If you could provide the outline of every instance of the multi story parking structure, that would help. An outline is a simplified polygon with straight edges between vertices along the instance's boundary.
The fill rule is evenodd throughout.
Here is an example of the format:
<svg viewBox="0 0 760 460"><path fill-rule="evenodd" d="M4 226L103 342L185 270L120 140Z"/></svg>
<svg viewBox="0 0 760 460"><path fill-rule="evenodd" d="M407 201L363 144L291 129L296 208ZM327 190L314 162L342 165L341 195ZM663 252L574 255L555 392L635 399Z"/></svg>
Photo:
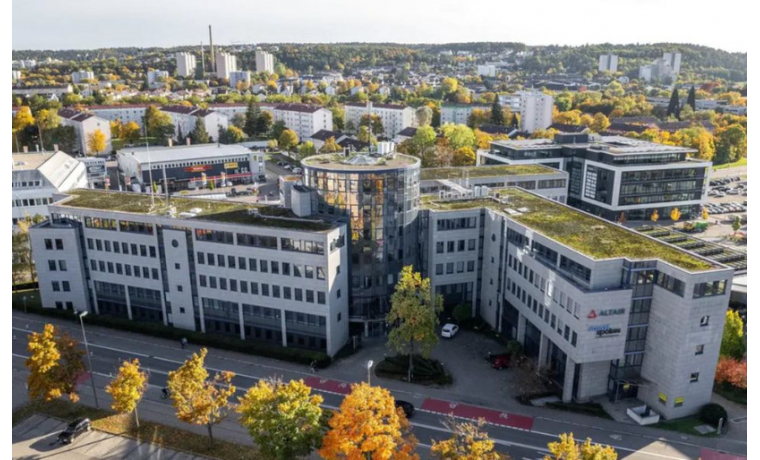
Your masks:
<svg viewBox="0 0 760 460"><path fill-rule="evenodd" d="M320 220L298 218L287 209L217 201L177 198L168 202L142 194L98 191L79 189L50 207L51 219L30 229L31 242L39 274L42 305L46 308L88 310L94 313L163 324L179 328L324 351L331 356L348 341L348 253L345 243L346 225Z"/></svg>

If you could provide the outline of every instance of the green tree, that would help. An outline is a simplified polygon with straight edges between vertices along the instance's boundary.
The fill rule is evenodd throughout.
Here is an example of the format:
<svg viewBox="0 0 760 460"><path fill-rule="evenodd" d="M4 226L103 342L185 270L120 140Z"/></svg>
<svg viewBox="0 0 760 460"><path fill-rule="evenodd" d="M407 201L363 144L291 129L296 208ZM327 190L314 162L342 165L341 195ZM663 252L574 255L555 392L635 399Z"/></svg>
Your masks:
<svg viewBox="0 0 760 460"><path fill-rule="evenodd" d="M262 113L260 107L256 104L252 98L248 105L245 115L245 121L243 130L249 137L253 137L262 134L259 124L260 118Z"/></svg>
<svg viewBox="0 0 760 460"><path fill-rule="evenodd" d="M270 137L273 139L279 139L283 132L287 129L284 121L278 120L272 124L271 129ZM267 111L263 113L268 113Z"/></svg>
<svg viewBox="0 0 760 460"><path fill-rule="evenodd" d="M156 106L150 104L145 112L145 128L148 136L163 139L172 139L175 134L175 127L170 116L166 113L162 111Z"/></svg>
<svg viewBox="0 0 760 460"><path fill-rule="evenodd" d="M447 124L440 129L444 137L448 142L448 146L455 150L464 147L475 148L477 140L473 130L464 124Z"/></svg>
<svg viewBox="0 0 760 460"><path fill-rule="evenodd" d="M299 140L297 134L293 131L289 129L285 129L282 133L278 139L279 147L283 150L287 151L292 149L298 144Z"/></svg>
<svg viewBox="0 0 760 460"><path fill-rule="evenodd" d="M725 128L718 129L715 134L716 140L714 163L719 164L734 162L747 155L747 131L742 125L735 123Z"/></svg>
<svg viewBox="0 0 760 460"><path fill-rule="evenodd" d="M195 125L194 129L190 133L190 137L193 144L205 144L210 142L210 138L205 125L205 121L203 117L196 117Z"/></svg>
<svg viewBox="0 0 760 460"><path fill-rule="evenodd" d="M371 132L370 128L367 126L360 126L359 130L357 134L357 138L362 142L371 143L374 139Z"/></svg>
<svg viewBox="0 0 760 460"><path fill-rule="evenodd" d="M51 132L54 129L60 126L60 118L55 110L41 109L37 115L36 120L39 136L43 144L43 148L47 144L49 144Z"/></svg>
<svg viewBox="0 0 760 460"><path fill-rule="evenodd" d="M61 125L49 131L50 141L53 145L58 145L59 150L66 152L73 152L77 147L77 138L76 129L72 126L67 126Z"/></svg>
<svg viewBox="0 0 760 460"><path fill-rule="evenodd" d="M744 340L744 324L742 319L738 312L729 308L726 313L726 317L720 351L721 355L737 359L741 359L744 355L746 347Z"/></svg>
<svg viewBox="0 0 760 460"><path fill-rule="evenodd" d="M328 108L332 112L333 118L333 125L335 130L340 131L344 129L345 125L345 110L338 106Z"/></svg>
<svg viewBox="0 0 760 460"><path fill-rule="evenodd" d="M437 139L436 131L430 126L423 126L418 128L415 134L411 139L412 153L417 155L421 160L423 168L431 166L434 160L435 150L435 146Z"/></svg>
<svg viewBox="0 0 760 460"><path fill-rule="evenodd" d="M299 155L299 160L315 154L316 154L316 149L312 141L307 141L300 145L298 149Z"/></svg>
<svg viewBox="0 0 760 460"><path fill-rule="evenodd" d="M366 126L370 128L373 135L376 136L382 135L384 133L384 129L381 118L377 115L373 114L374 115L363 115L360 120L360 126Z"/></svg>
<svg viewBox="0 0 760 460"><path fill-rule="evenodd" d="M491 108L491 116L490 120L491 124L498 126L504 126L505 120L503 109L499 101L498 96L494 101Z"/></svg>
<svg viewBox="0 0 760 460"><path fill-rule="evenodd" d="M230 125L227 129L222 129L220 126L219 142L223 144L234 144L242 142L245 138L245 133L241 129L234 125Z"/></svg>
<svg viewBox="0 0 760 460"><path fill-rule="evenodd" d="M674 88L667 108L666 115L671 116L678 118L680 113L680 106L678 90L677 88Z"/></svg>
<svg viewBox="0 0 760 460"><path fill-rule="evenodd" d="M408 354L409 358L408 381L412 382L413 372L413 357L417 349L424 357L428 356L438 342L438 336L435 329L438 324L438 313L443 309L443 296L433 294L430 278L423 279L419 272L413 272L413 267L410 265L403 268L391 299L391 308L385 320L392 329L388 335L388 345L399 353Z"/></svg>
<svg viewBox="0 0 760 460"><path fill-rule="evenodd" d="M303 383L303 380L292 380L287 383L277 380L259 380L257 384L249 389L240 400L237 411L241 416L241 423L249 432L258 448L258 454L266 459L279 460L287 460L308 455L321 444L322 434L321 422L323 397L311 393L311 388Z"/></svg>
<svg viewBox="0 0 760 460"><path fill-rule="evenodd" d="M686 104L691 107L692 111L696 111L696 91L694 85L692 85L689 91L687 98Z"/></svg>

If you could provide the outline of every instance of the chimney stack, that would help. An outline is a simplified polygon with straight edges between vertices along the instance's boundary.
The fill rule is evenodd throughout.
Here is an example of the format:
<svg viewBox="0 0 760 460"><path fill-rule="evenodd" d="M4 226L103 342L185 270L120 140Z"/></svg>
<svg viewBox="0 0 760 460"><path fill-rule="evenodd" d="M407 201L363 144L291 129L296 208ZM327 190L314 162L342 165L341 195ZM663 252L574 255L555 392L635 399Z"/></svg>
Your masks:
<svg viewBox="0 0 760 460"><path fill-rule="evenodd" d="M209 25L209 32L210 48L211 70L212 72L216 72L216 68L215 55L213 43L212 32L212 27L213 26Z"/></svg>

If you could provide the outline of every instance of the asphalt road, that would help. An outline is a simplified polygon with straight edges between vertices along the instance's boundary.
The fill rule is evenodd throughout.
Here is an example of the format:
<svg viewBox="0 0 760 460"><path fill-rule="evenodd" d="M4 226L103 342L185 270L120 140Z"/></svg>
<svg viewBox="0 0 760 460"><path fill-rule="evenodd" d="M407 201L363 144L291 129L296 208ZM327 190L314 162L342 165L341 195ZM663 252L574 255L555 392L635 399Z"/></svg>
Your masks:
<svg viewBox="0 0 760 460"><path fill-rule="evenodd" d="M544 458L547 443L556 439L557 433L574 432L578 440L588 436L597 442L611 445L617 449L621 459L641 460L646 459L657 460L698 459L700 446L686 442L663 441L654 437L646 437L623 431L617 432L572 424L562 420L559 413L557 420L536 419L531 432L493 424L487 425L486 430L497 445L498 450L509 454L515 459L530 460ZM149 412L158 422L176 423L169 401L160 399L162 389L166 384L167 372L176 369L196 348L191 346L185 351L176 346L167 346L166 342L154 344L155 339L135 340L141 336L114 331L107 334L88 330L88 338L101 408L111 401L103 389L124 359L139 358L142 367L150 371L150 388L141 405L141 413ZM252 356L237 360L215 355L212 348L206 362L210 371L226 369L237 373L233 381L240 396L260 379L277 375L284 379L313 377L310 373L296 370L288 363L282 363L282 367L258 363L258 359ZM397 399L411 400L418 408L410 420L414 432L420 443L420 453L424 455L433 440L447 439L450 433L442 426L442 415L420 409L419 395L405 394L391 391ZM25 337L29 330L41 331L45 319L38 317L22 317L13 313L13 361L14 393L25 389L16 383L26 373L23 362L27 354ZM231 441L251 443L247 432L232 419L228 419L219 428ZM342 395L315 389L324 397L324 408L336 408L341 404ZM47 320L61 325L76 337L80 337L80 328L70 323ZM86 403L93 400L88 380L80 389L80 395Z"/></svg>

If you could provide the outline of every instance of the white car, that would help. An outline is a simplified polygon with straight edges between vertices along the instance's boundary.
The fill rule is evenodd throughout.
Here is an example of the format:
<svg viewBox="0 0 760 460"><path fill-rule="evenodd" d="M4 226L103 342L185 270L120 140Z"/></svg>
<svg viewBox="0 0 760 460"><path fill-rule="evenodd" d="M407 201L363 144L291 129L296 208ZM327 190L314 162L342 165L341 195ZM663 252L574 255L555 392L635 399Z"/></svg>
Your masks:
<svg viewBox="0 0 760 460"><path fill-rule="evenodd" d="M458 332L459 328L456 324L448 323L443 326L443 327L441 331L441 336L445 338L453 338Z"/></svg>

